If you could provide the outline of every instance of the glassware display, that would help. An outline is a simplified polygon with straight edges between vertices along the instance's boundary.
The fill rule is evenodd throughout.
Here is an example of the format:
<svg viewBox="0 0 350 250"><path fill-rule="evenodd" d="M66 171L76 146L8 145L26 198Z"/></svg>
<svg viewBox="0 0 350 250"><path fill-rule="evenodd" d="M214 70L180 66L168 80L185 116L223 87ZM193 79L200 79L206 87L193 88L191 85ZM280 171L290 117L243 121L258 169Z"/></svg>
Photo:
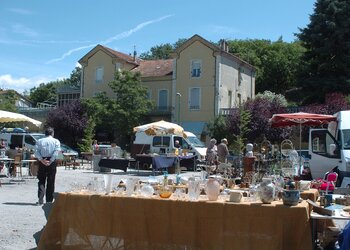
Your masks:
<svg viewBox="0 0 350 250"><path fill-rule="evenodd" d="M113 175L109 174L105 174L107 175L104 175L104 181L106 194L109 194L111 192L112 188L113 179Z"/></svg>
<svg viewBox="0 0 350 250"><path fill-rule="evenodd" d="M154 188L149 184L144 184L140 190L140 192L141 196L146 197L152 197L154 192Z"/></svg>
<svg viewBox="0 0 350 250"><path fill-rule="evenodd" d="M269 204L274 200L275 196L275 187L270 178L263 178L263 181L258 188L259 196L262 202L266 204Z"/></svg>
<svg viewBox="0 0 350 250"><path fill-rule="evenodd" d="M172 196L172 191L171 187L170 187L167 185L163 185L162 187L161 185L159 192L159 196L162 198L170 198L171 194Z"/></svg>
<svg viewBox="0 0 350 250"><path fill-rule="evenodd" d="M200 193L200 182L199 180L195 180L195 178L190 178L188 182L188 196L189 200L194 201L198 200Z"/></svg>
<svg viewBox="0 0 350 250"><path fill-rule="evenodd" d="M127 196L131 196L133 193L135 189L135 187L138 181L138 179L132 178L128 178L126 181L126 194Z"/></svg>
<svg viewBox="0 0 350 250"><path fill-rule="evenodd" d="M215 179L213 178L209 178L207 181L206 189L206 193L209 200L211 201L215 201L217 200L220 193L220 186L219 182Z"/></svg>

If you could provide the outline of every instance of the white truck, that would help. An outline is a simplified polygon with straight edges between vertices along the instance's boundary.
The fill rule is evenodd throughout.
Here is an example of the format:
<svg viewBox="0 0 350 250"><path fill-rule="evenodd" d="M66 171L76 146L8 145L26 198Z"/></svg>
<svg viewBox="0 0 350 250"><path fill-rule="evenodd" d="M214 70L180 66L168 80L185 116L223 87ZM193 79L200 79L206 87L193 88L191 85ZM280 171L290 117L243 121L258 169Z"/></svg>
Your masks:
<svg viewBox="0 0 350 250"><path fill-rule="evenodd" d="M154 153L161 154L174 153L176 149L174 145L176 140L178 140L180 144L181 148L187 150L188 153L196 155L198 160L205 160L206 148L202 142L192 133L185 131L186 138L179 135L170 134L158 135L148 135L144 132L135 132L135 139L132 146L131 152L132 156L137 154L148 153Z"/></svg>
<svg viewBox="0 0 350 250"><path fill-rule="evenodd" d="M341 111L333 115L337 116L337 122L333 122L329 124L327 129L310 129L309 134L309 146L308 151L310 159L309 160L311 173L313 178L324 178L325 173L337 167L339 175L338 178L340 184L344 177L350 177L350 110L346 111Z"/></svg>

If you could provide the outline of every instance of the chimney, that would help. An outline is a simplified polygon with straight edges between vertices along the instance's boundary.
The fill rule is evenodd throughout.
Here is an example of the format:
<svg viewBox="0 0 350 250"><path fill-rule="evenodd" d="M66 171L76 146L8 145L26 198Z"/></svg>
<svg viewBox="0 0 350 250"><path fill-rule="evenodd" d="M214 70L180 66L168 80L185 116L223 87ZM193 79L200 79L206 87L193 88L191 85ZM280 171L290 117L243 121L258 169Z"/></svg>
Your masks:
<svg viewBox="0 0 350 250"><path fill-rule="evenodd" d="M221 39L219 43L220 43L220 46L221 50L226 51L224 52L229 52L229 47L227 42L223 39Z"/></svg>

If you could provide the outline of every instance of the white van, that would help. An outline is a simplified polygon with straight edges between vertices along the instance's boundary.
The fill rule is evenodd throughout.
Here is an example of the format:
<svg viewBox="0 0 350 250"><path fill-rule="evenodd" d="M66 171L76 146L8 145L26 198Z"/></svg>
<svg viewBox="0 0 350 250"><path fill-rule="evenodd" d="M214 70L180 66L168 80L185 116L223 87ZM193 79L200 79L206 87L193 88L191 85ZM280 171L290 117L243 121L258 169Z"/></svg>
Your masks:
<svg viewBox="0 0 350 250"><path fill-rule="evenodd" d="M144 132L136 132L134 141L132 147L132 156L136 154L149 153L165 154L170 153L175 153L175 148L174 144L177 139L182 149L186 149L188 153L196 155L198 159L205 159L206 148L204 146L193 133L189 132L185 132L187 138L177 135L172 134L156 135L148 135Z"/></svg>
<svg viewBox="0 0 350 250"><path fill-rule="evenodd" d="M323 178L326 172L331 171L333 168L338 167L340 176L338 177L341 181L343 177L350 177L350 111L341 111L333 115L337 116L337 122L329 124L327 129L310 129L309 134L309 147L308 151L310 158L309 160L311 172L313 178Z"/></svg>
<svg viewBox="0 0 350 250"><path fill-rule="evenodd" d="M200 156L202 156L198 159L205 160L206 152L207 148L202 141L200 141L196 135L188 131L186 131L184 132L187 137L186 136L187 141L188 141L193 149L196 153L196 155Z"/></svg>
<svg viewBox="0 0 350 250"><path fill-rule="evenodd" d="M35 147L36 141L44 137L45 137L45 135L41 133L13 133L3 132L5 133L0 133L0 139L4 140L7 147L12 144L15 147L22 148L24 147L30 150L35 150Z"/></svg>

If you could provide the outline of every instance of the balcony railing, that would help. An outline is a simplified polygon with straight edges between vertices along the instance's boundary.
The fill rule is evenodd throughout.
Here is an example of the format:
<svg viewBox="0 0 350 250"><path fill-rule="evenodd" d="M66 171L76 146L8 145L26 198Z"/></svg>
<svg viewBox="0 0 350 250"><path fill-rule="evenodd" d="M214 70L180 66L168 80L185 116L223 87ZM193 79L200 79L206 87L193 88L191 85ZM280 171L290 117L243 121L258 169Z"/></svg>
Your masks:
<svg viewBox="0 0 350 250"><path fill-rule="evenodd" d="M227 116L231 114L233 112L239 109L237 108L221 108L220 111L220 115Z"/></svg>
<svg viewBox="0 0 350 250"><path fill-rule="evenodd" d="M157 106L149 113L152 115L170 115L173 109L172 106Z"/></svg>

